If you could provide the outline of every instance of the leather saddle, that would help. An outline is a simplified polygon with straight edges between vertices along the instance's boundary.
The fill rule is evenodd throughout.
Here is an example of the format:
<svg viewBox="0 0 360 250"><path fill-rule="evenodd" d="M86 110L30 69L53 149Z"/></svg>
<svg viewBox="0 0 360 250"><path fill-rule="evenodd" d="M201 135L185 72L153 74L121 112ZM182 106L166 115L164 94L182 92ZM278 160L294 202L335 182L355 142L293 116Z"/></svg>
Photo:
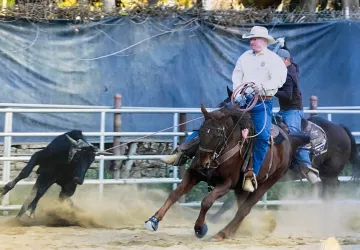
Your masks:
<svg viewBox="0 0 360 250"><path fill-rule="evenodd" d="M321 127L314 123L305 119L302 119L301 123L302 130L301 132L306 134L310 136L310 143L309 143L299 148L307 150L314 156L317 156L326 152L327 152L327 137L325 132ZM277 114L273 114L272 121L272 126L276 125L280 127L288 134L289 129L288 129L287 125L283 122L283 119L281 115Z"/></svg>

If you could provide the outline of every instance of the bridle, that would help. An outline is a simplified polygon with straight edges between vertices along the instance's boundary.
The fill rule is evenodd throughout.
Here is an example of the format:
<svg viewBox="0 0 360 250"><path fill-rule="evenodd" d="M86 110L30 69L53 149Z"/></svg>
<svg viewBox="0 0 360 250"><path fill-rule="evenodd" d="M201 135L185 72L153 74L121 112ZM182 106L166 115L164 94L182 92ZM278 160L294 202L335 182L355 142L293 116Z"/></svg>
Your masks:
<svg viewBox="0 0 360 250"><path fill-rule="evenodd" d="M220 123L217 119L212 118L207 121L211 121L214 120L220 126L218 127L210 126L203 123L198 131L200 136L199 152L212 153L211 162L215 162L217 164L212 168L217 168L221 164L229 159L238 152L241 154L242 149L246 139L250 137L246 136L239 141L235 146L223 154L222 155L223 150L229 145L227 143L230 137L237 127L242 118L245 113L245 111L234 124L233 128L229 134L230 135L226 135L226 127ZM201 132L206 128L206 133L210 133L211 130L216 131L216 135L217 141L214 149L210 149L201 147ZM246 154L251 144L251 141L245 151ZM230 115L227 119L233 119ZM225 125L227 121L226 119ZM210 167L211 163L209 166Z"/></svg>
<svg viewBox="0 0 360 250"><path fill-rule="evenodd" d="M225 126L221 124L218 120L217 120L213 118L207 121L211 121L213 120L220 125L219 127L215 127L206 125L205 124L201 125L200 130L199 128L199 133L200 135L201 131L206 130L207 135L208 133L209 135L210 131L215 131L217 139L215 148L213 149L209 149L201 147L201 142L199 147L199 151L207 153L212 153L212 155L211 159L214 160L218 158L227 145L228 139L226 135L226 131Z"/></svg>

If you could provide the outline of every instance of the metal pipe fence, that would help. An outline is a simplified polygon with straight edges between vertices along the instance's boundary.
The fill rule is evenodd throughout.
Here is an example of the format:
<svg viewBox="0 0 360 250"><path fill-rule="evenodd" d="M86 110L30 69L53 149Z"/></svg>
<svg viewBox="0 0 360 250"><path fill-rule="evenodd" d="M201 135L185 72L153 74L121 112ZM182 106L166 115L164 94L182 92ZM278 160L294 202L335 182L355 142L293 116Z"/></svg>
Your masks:
<svg viewBox="0 0 360 250"><path fill-rule="evenodd" d="M100 131L96 132L84 132L85 136L100 136L100 150L105 150L105 136L123 136L134 137L148 135L173 137L173 145L177 145L180 136L187 136L192 132L179 132L177 125L179 124L179 113L197 113L201 114L200 108L184 108L128 107L116 109L105 106L83 106L79 105L75 106L65 105L19 104L12 104L4 103L0 105L0 113L5 113L5 118L4 131L0 132L0 136L4 137L4 151L3 155L0 159L3 163L3 168L2 181L0 181L0 185L3 185L10 181L10 173L11 161L26 161L30 159L30 156L12 156L11 152L12 142L12 137L17 137L22 136L26 137L37 136L59 136L62 132L39 132L35 133L29 132L12 132L13 113L100 113ZM164 132L153 134L155 132L105 132L106 116L109 113L144 113L142 114L154 113L173 114L173 125L174 127L172 132ZM178 171L177 167L173 166L173 178L153 178L131 179L104 179L104 162L108 160L154 160L159 159L164 155L113 155L111 156L98 156L94 159L100 162L99 169L99 177L97 180L91 179L86 179L84 184L94 184L99 185L99 196L100 200L104 191L104 185L125 184L140 184L173 183L173 188L176 188L177 184L182 181L178 176ZM304 113L328 114L328 119L332 119L332 114L360 114L360 107L348 107L344 108L338 107L328 107L327 109L319 108L316 110L312 110L305 108ZM9 193L4 196L0 210L15 210L20 208L20 205L9 205ZM286 201L267 201L266 194L263 199L258 205L286 205ZM35 181L30 181L22 180L17 185L32 185ZM197 206L201 203L191 202L193 203L180 203L184 206ZM351 177L341 177L340 181L349 181ZM360 132L351 132L356 136L360 136ZM273 111L276 112L276 107Z"/></svg>

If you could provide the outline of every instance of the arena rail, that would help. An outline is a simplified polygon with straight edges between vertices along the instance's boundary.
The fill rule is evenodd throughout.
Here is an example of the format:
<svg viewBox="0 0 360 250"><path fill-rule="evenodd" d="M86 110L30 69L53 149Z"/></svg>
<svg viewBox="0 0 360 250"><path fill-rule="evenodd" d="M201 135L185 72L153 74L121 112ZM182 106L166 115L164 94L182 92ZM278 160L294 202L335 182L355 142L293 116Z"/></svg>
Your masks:
<svg viewBox="0 0 360 250"><path fill-rule="evenodd" d="M39 132L35 133L27 132L12 132L13 114L16 113L100 113L100 132L87 132L83 134L86 136L100 136L100 150L104 150L105 142L105 136L122 136L135 137L153 134L153 132L105 132L106 116L107 113L121 114L122 113L156 113L173 114L174 126L179 125L179 115L182 113L201 113L200 108L168 108L146 107L125 107L117 109L106 106L84 106L31 104L16 104L2 103L0 106L0 113L5 113L5 118L4 131L0 134L4 139L4 152L0 160L4 162L3 167L2 181L0 181L0 186L10 181L10 165L11 161L26 161L30 159L30 156L11 156L12 137L21 136L29 137L34 136L57 136L64 132L51 132L43 133ZM174 167L173 178L154 178L132 179L104 179L104 161L109 160L142 160L147 159L152 160L159 159L164 155L115 155L111 156L97 156L95 161L100 161L99 172L99 179L86 179L84 184L94 184L99 185L99 198L102 198L104 185L123 184L138 184L173 183L173 189L182 180L178 178L178 168ZM327 114L330 121L333 114L360 114L360 106L354 107L320 107L315 110L308 108L303 109L305 113ZM256 204L262 206L304 204L305 201L268 201L265 194L263 200ZM152 136L168 136L173 137L173 145L177 145L179 136L187 136L192 132L179 132L178 127L174 127L173 132L161 132ZM20 205L9 205L9 193L3 197L0 210L8 211L20 209ZM193 202L189 203L179 203L183 206L192 207L200 206L200 202ZM32 185L35 181L29 181L23 180L17 185ZM350 181L350 176L342 176L339 181ZM358 200L344 201L345 202L360 203ZM356 136L360 136L360 131L351 133ZM218 201L215 205L222 205ZM275 107L274 112L279 111ZM315 204L319 201L311 201Z"/></svg>

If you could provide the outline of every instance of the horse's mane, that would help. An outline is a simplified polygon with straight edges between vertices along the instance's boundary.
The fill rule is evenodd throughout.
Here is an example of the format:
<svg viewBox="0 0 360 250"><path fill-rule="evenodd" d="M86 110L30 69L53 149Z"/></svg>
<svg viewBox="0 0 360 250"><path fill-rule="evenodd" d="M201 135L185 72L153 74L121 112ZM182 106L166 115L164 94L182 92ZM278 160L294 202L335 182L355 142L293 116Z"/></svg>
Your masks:
<svg viewBox="0 0 360 250"><path fill-rule="evenodd" d="M220 109L210 112L210 114L214 119L218 120L226 116L230 116L235 124L237 123L240 128L240 129L249 128L251 132L253 128L253 122L251 118L251 115L247 112L243 112L236 106L233 107L224 107Z"/></svg>

